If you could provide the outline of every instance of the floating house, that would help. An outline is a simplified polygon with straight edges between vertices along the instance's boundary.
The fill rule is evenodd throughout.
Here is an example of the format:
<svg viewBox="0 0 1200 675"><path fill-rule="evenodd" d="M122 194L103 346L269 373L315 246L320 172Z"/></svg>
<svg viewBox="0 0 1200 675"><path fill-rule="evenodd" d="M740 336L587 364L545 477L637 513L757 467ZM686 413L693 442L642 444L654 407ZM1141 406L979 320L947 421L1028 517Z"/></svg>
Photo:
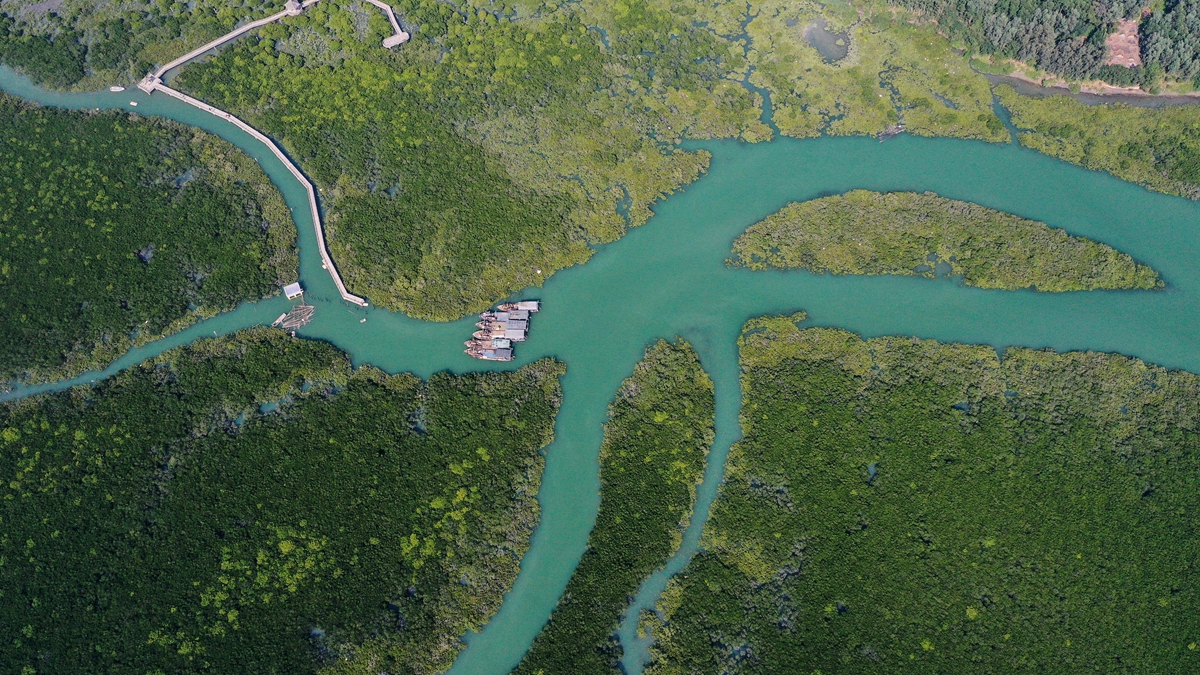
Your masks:
<svg viewBox="0 0 1200 675"><path fill-rule="evenodd" d="M301 285L297 282L284 286L282 290L288 300L294 299L303 295L303 290Z"/></svg>
<svg viewBox="0 0 1200 675"><path fill-rule="evenodd" d="M466 342L466 353L472 357L487 360L508 361L513 358L512 343L525 341L529 327L530 314L539 310L541 304L537 300L514 303L503 303L495 310L483 312L476 326L480 329L473 334L472 339Z"/></svg>

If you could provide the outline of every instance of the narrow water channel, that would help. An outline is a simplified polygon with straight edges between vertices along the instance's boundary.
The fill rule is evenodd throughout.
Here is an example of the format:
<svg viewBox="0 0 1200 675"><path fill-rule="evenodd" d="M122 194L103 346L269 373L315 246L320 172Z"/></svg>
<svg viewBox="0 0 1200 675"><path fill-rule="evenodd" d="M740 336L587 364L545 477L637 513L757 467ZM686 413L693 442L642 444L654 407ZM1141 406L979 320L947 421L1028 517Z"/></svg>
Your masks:
<svg viewBox="0 0 1200 675"><path fill-rule="evenodd" d="M708 506L714 498L728 447L738 436L739 389L735 339L744 320L755 315L807 310L811 325L836 326L868 336L907 335L1004 347L1012 345L1122 352L1168 367L1200 370L1200 204L1165 196L1013 146L902 136L882 144L870 138L783 139L756 145L727 141L690 145L714 153L709 175L659 205L652 221L599 251L588 264L557 273L542 289L528 289L523 295L544 300L530 338L512 364L488 364L465 357L460 346L473 329L471 317L454 323L425 323L375 308L362 309L341 301L320 262L302 188L265 148L227 123L164 96L136 92L61 95L41 91L8 70L0 69L0 89L46 104L78 108L118 108L171 118L219 134L256 158L279 187L298 221L302 279L317 318L299 332L306 338L326 340L349 353L356 364L370 363L389 372L409 371L425 377L435 372L515 368L546 355L565 361L564 398L539 497L543 513L519 577L498 614L481 633L470 635L452 673L503 675L517 663L547 619L583 551L598 505L598 453L608 402L654 338L681 335L695 344L717 390L717 441L681 555L642 588L635 607L650 607L668 576L693 553ZM969 289L950 279L891 277L836 277L798 272L753 272L724 266L734 236L786 203L854 189L930 191L1008 211L1108 243L1161 271L1169 286L1164 291L1043 294ZM291 303L276 298L242 306L170 338L134 350L108 370L50 386L17 390L8 399L92 380L198 338L269 322ZM620 633L630 649L625 666L638 673L645 650L627 622Z"/></svg>

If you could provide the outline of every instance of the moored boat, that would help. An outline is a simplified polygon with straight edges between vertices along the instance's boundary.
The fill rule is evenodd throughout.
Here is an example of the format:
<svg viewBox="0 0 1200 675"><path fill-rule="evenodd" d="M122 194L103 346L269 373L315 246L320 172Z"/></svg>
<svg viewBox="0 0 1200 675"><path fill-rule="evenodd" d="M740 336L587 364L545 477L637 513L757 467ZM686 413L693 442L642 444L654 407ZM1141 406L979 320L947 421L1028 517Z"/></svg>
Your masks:
<svg viewBox="0 0 1200 675"><path fill-rule="evenodd" d="M475 324L479 329L472 334L472 339L465 342L465 353L473 357L485 360L508 361L513 359L513 343L526 341L532 312L536 312L541 308L538 300L526 301L502 303L493 310L484 311L480 315L480 321Z"/></svg>

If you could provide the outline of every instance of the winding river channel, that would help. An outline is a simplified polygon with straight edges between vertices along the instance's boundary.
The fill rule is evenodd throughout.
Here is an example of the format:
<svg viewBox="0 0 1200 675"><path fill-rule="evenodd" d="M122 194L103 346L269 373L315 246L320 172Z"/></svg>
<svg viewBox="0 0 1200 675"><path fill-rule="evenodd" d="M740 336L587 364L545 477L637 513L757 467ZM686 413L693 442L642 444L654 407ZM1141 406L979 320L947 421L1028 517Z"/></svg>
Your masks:
<svg viewBox="0 0 1200 675"><path fill-rule="evenodd" d="M599 504L598 454L608 402L654 338L681 336L692 342L715 385L717 435L694 517L679 555L642 587L630 616L653 603L669 574L681 568L693 552L719 482L729 445L738 438L739 389L736 338L745 319L762 314L807 310L811 325L836 326L868 336L907 335L1004 347L1012 345L1121 352L1169 367L1200 372L1200 204L1159 194L1013 145L901 136L883 144L869 138L784 139L753 145L730 141L690 145L713 153L710 171L700 180L658 205L653 220L614 243L602 246L588 264L559 272L541 289L528 289L522 297L541 297L544 306L515 363L491 364L470 359L461 351L475 318L436 324L342 301L320 262L303 187L263 145L230 124L166 96L137 91L65 94L42 91L9 70L0 69L0 89L44 104L74 108L114 108L167 117L218 134L257 159L282 192L298 224L302 280L317 317L299 332L306 338L325 340L348 352L356 364L370 363L392 373L512 369L547 355L565 361L564 397L540 492L542 515L517 581L498 614L480 634L472 634L451 673L503 675L517 663L547 619L583 551ZM799 272L756 272L726 268L731 242L746 227L788 203L854 189L926 191L1007 211L1107 243L1158 269L1169 285L1164 291L1045 294L968 289L955 280L896 277L837 277ZM7 399L86 383L193 340L270 322L292 304L279 297L248 304L127 354L108 370L52 385L17 389ZM627 672L639 672L646 647L628 620L621 630Z"/></svg>

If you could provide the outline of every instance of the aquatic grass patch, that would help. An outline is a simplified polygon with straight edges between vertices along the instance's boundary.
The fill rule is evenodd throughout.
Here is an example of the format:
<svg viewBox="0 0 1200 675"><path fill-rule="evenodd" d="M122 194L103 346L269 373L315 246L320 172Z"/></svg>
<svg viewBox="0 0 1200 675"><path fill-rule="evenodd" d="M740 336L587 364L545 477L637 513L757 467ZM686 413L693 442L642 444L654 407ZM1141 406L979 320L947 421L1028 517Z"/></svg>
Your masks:
<svg viewBox="0 0 1200 675"><path fill-rule="evenodd" d="M1197 540L1189 516L1200 504L1200 378L1119 355L1008 349L1001 358L993 348L896 337L864 339L842 330L798 327L794 316L749 321L740 341L744 400L740 421L746 438L735 446L698 554L663 595L650 674L733 671L775 673L815 672L1088 672L1111 670L1117 662L1130 672L1169 673L1191 670L1195 662Z"/></svg>
<svg viewBox="0 0 1200 675"><path fill-rule="evenodd" d="M611 407L600 455L600 508L584 554L552 616L514 673L619 673L620 647L614 636L621 616L643 580L667 561L679 545L694 505L696 488L702 478L706 457L713 440L713 386L689 344L681 340L674 343L660 341L649 347L631 377L624 381Z"/></svg>
<svg viewBox="0 0 1200 675"><path fill-rule="evenodd" d="M0 405L0 474L5 476L0 576L0 670L7 672L258 672L262 673L361 672L373 664L403 663L412 672L441 672L460 650L459 636L487 621L514 580L538 515L536 497L544 461L538 451L551 440L563 365L546 359L511 373L433 376L429 381L351 366L345 354L325 344L290 338L280 330L256 329L169 352L95 385ZM263 402L285 401L265 414Z"/></svg>
<svg viewBox="0 0 1200 675"><path fill-rule="evenodd" d="M1012 290L1032 287L1044 292L1108 289L1156 289L1164 286L1155 270L1104 244L1071 235L1041 223L971 203L943 198L931 193L881 193L857 190L848 193L789 205L753 225L735 240L730 264L757 270L802 268L817 273L880 275L891 274L936 277L939 265L971 286Z"/></svg>
<svg viewBox="0 0 1200 675"><path fill-rule="evenodd" d="M279 285L296 279L295 229L281 195L254 161L223 140L172 122L116 112L94 113L41 108L0 94L0 335L0 382L52 380L106 365L133 346L179 330L197 319L276 292ZM180 175L192 175L193 181L177 181Z"/></svg>
<svg viewBox="0 0 1200 675"><path fill-rule="evenodd" d="M887 126L902 122L910 133L931 136L949 136L998 142L1008 139L1001 121L992 113L990 88L985 78L971 69L967 58L952 51L949 41L930 26L913 25L914 16L887 4L867 2L853 6L776 0L753 2L748 14L749 58L754 68L750 81L770 91L775 122L784 135L801 137L880 134ZM826 34L847 34L847 56L830 63L809 41L808 28L820 21Z"/></svg>

